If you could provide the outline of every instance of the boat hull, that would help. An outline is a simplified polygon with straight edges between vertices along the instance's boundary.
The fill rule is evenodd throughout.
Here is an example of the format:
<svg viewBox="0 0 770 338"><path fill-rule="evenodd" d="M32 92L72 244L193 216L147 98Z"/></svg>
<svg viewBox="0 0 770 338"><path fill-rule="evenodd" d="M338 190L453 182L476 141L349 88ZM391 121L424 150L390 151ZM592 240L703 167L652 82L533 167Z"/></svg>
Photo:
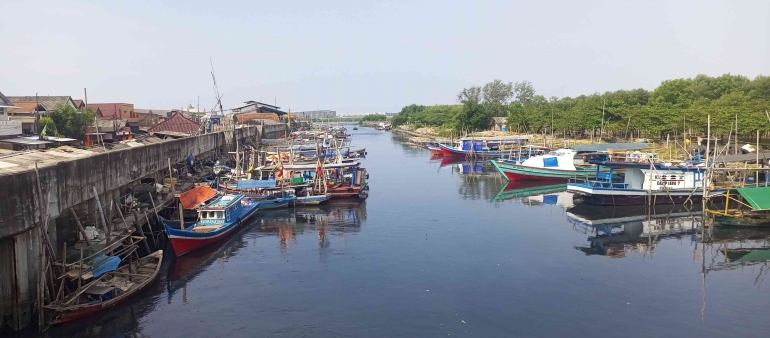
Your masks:
<svg viewBox="0 0 770 338"><path fill-rule="evenodd" d="M608 206L654 205L665 204L670 204L699 203L703 201L703 189L682 189L663 191L650 191L635 189L594 188L582 183L567 183L567 190L581 196L584 203L593 205ZM723 190L716 190L711 192L710 201L717 203L724 201Z"/></svg>
<svg viewBox="0 0 770 338"><path fill-rule="evenodd" d="M491 161L500 173L501 173L510 181L546 181L565 182L572 178L592 178L596 176L596 170L567 170L547 168L529 167L515 164L501 163L498 161ZM601 170L600 173L608 173L610 170Z"/></svg>
<svg viewBox="0 0 770 338"><path fill-rule="evenodd" d="M312 196L296 197L295 204L299 206L304 205L319 205L325 203L332 198L332 194L327 194L323 195L316 195Z"/></svg>
<svg viewBox="0 0 770 338"><path fill-rule="evenodd" d="M240 218L236 221L225 225L214 231L203 233L197 233L190 231L175 228L172 221L163 220L167 235L174 251L175 256L178 257L195 250L203 247L208 246L228 237L238 226L252 217L256 213L257 209L262 207L262 202L257 206L253 206L243 212Z"/></svg>
<svg viewBox="0 0 770 338"><path fill-rule="evenodd" d="M499 158L505 156L509 154L508 152L492 151L477 151L473 152L462 150L460 150L440 144L439 145L441 154L446 157L465 157L488 158Z"/></svg>
<svg viewBox="0 0 770 338"><path fill-rule="evenodd" d="M262 209L275 209L279 208L288 207L290 203L295 199L291 198L277 198L279 199L267 200L262 200L261 199L259 208Z"/></svg>
<svg viewBox="0 0 770 338"><path fill-rule="evenodd" d="M353 186L346 185L326 189L328 194L329 193L333 199L346 198L364 198L368 197L368 191L367 187L362 190L360 186Z"/></svg>
<svg viewBox="0 0 770 338"><path fill-rule="evenodd" d="M434 155L443 155L441 148L432 146L426 146L427 149Z"/></svg>
<svg viewBox="0 0 770 338"><path fill-rule="evenodd" d="M159 258L155 270L148 280L142 282L141 286L133 290L126 294L118 296L112 300L88 306L79 307L71 310L65 310L58 312L57 316L51 321L51 324L58 324L76 320L90 316L94 314L110 308L115 307L123 303L153 284L158 277L163 256L163 250L160 250L152 254Z"/></svg>

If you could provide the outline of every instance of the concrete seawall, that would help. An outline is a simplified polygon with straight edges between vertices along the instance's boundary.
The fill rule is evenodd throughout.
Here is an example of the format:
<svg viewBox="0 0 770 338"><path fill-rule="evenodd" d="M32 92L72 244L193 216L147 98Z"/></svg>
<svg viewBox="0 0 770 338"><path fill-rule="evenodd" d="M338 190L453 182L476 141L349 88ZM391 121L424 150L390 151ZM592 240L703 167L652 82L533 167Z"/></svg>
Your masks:
<svg viewBox="0 0 770 338"><path fill-rule="evenodd" d="M232 133L219 132L209 134L166 141L130 148L99 153L61 161L41 160L38 169L43 192L48 195L49 233L57 231L57 217L64 214L69 207L83 208L83 204L94 203L93 188L94 186L104 202L120 195L120 190L135 184L143 177L155 177L168 168L168 158L173 163L184 161L188 155L201 155L214 151L226 144L226 137L231 137ZM36 188L36 175L33 162L16 165L22 169L9 172L0 170L0 242L0 331L4 326L17 330L31 323L39 269L38 262L40 234L37 228L39 224L39 198ZM242 139L258 137L257 127L235 129L235 138Z"/></svg>

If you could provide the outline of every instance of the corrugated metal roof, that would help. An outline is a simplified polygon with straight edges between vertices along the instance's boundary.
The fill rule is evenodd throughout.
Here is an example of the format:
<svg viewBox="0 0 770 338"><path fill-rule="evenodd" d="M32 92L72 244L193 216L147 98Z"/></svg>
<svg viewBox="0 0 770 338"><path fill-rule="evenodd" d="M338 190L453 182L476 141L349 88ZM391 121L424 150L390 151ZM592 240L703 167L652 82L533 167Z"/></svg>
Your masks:
<svg viewBox="0 0 770 338"><path fill-rule="evenodd" d="M61 105L65 105L69 103L70 105L74 106L74 102L70 96L11 96L7 97L14 103L19 102L38 102L44 105L48 109L54 109Z"/></svg>
<svg viewBox="0 0 770 338"><path fill-rule="evenodd" d="M712 161L716 163L729 162L740 162L755 163L757 158L757 153L748 153L750 154L727 155L719 155ZM770 158L770 153L759 153L759 157L760 161L766 160L766 159Z"/></svg>
<svg viewBox="0 0 770 338"><path fill-rule="evenodd" d="M579 145L568 147L578 152L596 152L605 151L608 149L620 149L627 150L648 149L651 147L645 143L605 143L601 144Z"/></svg>
<svg viewBox="0 0 770 338"><path fill-rule="evenodd" d="M0 142L5 142L15 144L30 145L34 145L49 144L54 142L35 140L37 139L18 138L14 138L10 139L6 139L0 140Z"/></svg>
<svg viewBox="0 0 770 338"><path fill-rule="evenodd" d="M159 123L152 127L147 130L151 133L166 131L184 133L189 134L199 131L200 125L194 121L186 117L181 113L177 112L170 118L164 121Z"/></svg>

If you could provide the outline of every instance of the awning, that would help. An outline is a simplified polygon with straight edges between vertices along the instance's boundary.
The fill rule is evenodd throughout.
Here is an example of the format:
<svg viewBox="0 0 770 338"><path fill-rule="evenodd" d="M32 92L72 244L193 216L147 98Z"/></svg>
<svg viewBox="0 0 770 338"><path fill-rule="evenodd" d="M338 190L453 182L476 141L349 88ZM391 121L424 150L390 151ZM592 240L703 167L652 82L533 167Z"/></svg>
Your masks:
<svg viewBox="0 0 770 338"><path fill-rule="evenodd" d="M49 144L54 142L28 139L24 138L13 138L11 139L6 139L0 140L0 142L5 142L14 144L29 145L36 145Z"/></svg>
<svg viewBox="0 0 770 338"><path fill-rule="evenodd" d="M770 187L748 187L744 188L738 188L736 189L745 200L756 210L766 210L770 209Z"/></svg>
<svg viewBox="0 0 770 338"><path fill-rule="evenodd" d="M568 147L578 152L596 152L607 151L607 149L637 150L640 149L650 149L649 145L645 143L606 143L602 144L578 145Z"/></svg>
<svg viewBox="0 0 770 338"><path fill-rule="evenodd" d="M267 180L238 180L237 185L237 189L267 189L276 187L276 179L269 179Z"/></svg>
<svg viewBox="0 0 770 338"><path fill-rule="evenodd" d="M187 209L191 209L196 207L213 197L217 194L217 191L208 187L204 186L199 186L187 191L180 194L179 198L183 208Z"/></svg>

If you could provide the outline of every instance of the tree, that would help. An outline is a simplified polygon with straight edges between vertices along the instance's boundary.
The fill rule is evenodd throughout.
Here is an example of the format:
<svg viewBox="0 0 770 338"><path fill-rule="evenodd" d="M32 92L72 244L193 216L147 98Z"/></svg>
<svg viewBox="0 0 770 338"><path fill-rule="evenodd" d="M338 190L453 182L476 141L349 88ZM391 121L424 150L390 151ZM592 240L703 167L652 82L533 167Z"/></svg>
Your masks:
<svg viewBox="0 0 770 338"><path fill-rule="evenodd" d="M58 135L57 129L54 120L49 116L42 116L39 120L39 124L41 132L40 136L43 137L43 136L47 136ZM42 130L46 130L45 135L43 135Z"/></svg>
<svg viewBox="0 0 770 338"><path fill-rule="evenodd" d="M513 91L515 98L515 100L523 104L529 103L535 96L535 92L534 88L529 81L524 81L518 82L513 86Z"/></svg>
<svg viewBox="0 0 770 338"><path fill-rule="evenodd" d="M513 97L513 85L511 82L505 83L498 79L496 79L491 82L486 84L482 89L484 103L497 103L502 105L507 104L509 100Z"/></svg>
<svg viewBox="0 0 770 338"><path fill-rule="evenodd" d="M378 114L374 113L376 114L369 114L362 117L361 121L365 121L363 122L370 121L386 121L387 119L386 115L382 114Z"/></svg>
<svg viewBox="0 0 770 338"><path fill-rule="evenodd" d="M59 105L51 112L51 117L55 125L58 132L67 137L78 139L83 139L86 128L94 123L95 112L90 108L85 112L78 112L74 107L67 105Z"/></svg>
<svg viewBox="0 0 770 338"><path fill-rule="evenodd" d="M457 96L458 101L464 104L467 102L471 102L477 104L481 103L482 95L482 88L477 86L471 86L473 87L463 89Z"/></svg>

